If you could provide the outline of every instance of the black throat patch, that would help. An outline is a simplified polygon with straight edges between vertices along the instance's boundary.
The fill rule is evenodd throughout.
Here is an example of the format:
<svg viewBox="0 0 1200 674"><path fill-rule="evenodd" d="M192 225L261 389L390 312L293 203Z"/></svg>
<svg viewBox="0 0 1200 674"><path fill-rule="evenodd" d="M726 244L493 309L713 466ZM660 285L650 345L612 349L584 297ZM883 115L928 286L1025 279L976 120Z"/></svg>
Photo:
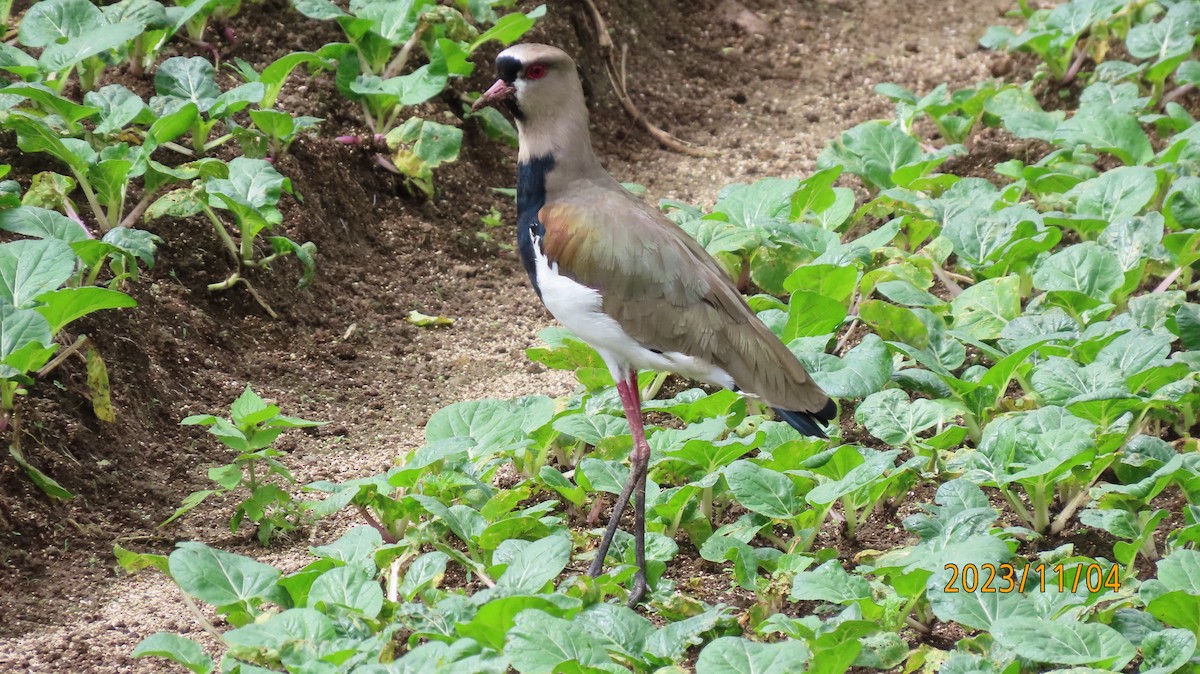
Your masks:
<svg viewBox="0 0 1200 674"><path fill-rule="evenodd" d="M517 226L518 250L524 267L536 292L541 296L536 275L536 261L534 248L545 235L545 227L538 219L538 215L546 200L546 176L555 166L554 156L546 155L518 163L517 202L518 213ZM539 241L535 243L535 236Z"/></svg>

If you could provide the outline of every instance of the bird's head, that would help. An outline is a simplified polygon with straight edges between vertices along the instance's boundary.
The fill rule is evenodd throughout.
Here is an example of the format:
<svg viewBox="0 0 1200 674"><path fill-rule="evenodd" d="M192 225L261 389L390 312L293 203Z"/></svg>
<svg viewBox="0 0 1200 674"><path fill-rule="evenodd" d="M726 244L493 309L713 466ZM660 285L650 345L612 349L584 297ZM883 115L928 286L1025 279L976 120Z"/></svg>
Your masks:
<svg viewBox="0 0 1200 674"><path fill-rule="evenodd" d="M573 110L583 103L582 89L574 62L567 53L558 48L542 44L526 43L512 46L500 53L495 61L499 79L473 104L473 110L504 103L519 123L535 124L538 119L558 116L565 110Z"/></svg>

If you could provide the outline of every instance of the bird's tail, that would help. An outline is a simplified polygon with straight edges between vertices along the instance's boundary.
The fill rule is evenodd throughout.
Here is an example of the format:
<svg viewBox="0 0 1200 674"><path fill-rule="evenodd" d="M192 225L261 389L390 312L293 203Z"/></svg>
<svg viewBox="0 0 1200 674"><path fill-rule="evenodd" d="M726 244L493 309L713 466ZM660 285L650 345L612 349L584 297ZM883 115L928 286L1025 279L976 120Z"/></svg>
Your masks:
<svg viewBox="0 0 1200 674"><path fill-rule="evenodd" d="M836 405L832 400L828 400L826 404L821 410L814 412L793 411L777 408L773 408L777 415L803 435L822 438L828 438L820 422L830 422L836 417L837 411Z"/></svg>

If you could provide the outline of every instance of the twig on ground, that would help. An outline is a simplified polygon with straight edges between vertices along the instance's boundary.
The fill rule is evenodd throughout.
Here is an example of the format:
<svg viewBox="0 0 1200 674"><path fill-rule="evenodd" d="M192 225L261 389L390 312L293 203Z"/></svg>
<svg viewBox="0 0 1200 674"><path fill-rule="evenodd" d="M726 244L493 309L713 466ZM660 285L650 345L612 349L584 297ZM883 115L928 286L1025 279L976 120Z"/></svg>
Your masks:
<svg viewBox="0 0 1200 674"><path fill-rule="evenodd" d="M594 0L585 0L597 34L600 47L605 63L605 69L617 97L628 115L652 136L658 142L666 148L691 156L702 157L711 155L707 151L693 147L650 122L640 111L629 95L625 85L625 68L627 49L623 46L621 59L618 64L615 54L615 46L608 32L607 26Z"/></svg>

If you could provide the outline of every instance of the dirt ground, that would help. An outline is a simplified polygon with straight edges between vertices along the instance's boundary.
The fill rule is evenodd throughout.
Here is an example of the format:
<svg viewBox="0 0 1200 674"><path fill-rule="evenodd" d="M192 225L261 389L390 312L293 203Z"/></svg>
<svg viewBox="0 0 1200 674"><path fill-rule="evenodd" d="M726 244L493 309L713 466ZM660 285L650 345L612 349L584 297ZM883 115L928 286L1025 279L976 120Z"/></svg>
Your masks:
<svg viewBox="0 0 1200 674"><path fill-rule="evenodd" d="M363 133L354 108L340 99L329 75L293 78L279 104L284 110L326 118L320 137L299 141L278 165L304 199L283 205L289 236L319 245L318 278L309 290L295 291L296 265L284 263L254 281L281 318L271 321L242 288L210 294L204 286L228 273L223 253L201 220L153 222L148 226L165 239L156 268L131 289L141 306L82 321L108 363L119 417L115 424L99 423L91 413L83 364L72 362L29 392L22 445L27 458L78 496L68 503L50 503L7 458L0 462L0 672L157 672L163 661L134 661L128 655L139 640L161 629L202 636L173 585L154 572L127 577L113 569L112 545L166 554L177 540L199 540L291 568L302 565L308 544L331 540L352 523L348 516L322 522L300 540L263 551L249 530L228 531L229 504L208 502L168 528L157 527L190 491L206 487L205 470L225 458L223 449L201 430L176 425L186 414L223 412L248 383L291 415L331 422L313 432L285 435L281 445L300 483L353 478L385 471L395 458L421 444L424 420L439 407L461 400L529 394L563 395L573 388L571 376L532 364L523 355L551 319L536 300L512 252L497 244L514 240L511 223L482 241L480 219L495 205L512 223L514 207L491 188L513 186L515 151L487 139L475 123L466 123L462 160L438 173L439 194L430 204L408 195L395 177L376 167L366 150L347 148L330 139L342 133ZM600 4L615 43L628 45L627 86L647 118L711 153L702 159L664 150L631 123L611 93L583 3L553 2L533 39L557 44L576 54L588 82L596 140L605 163L619 179L646 185L650 196L711 205L720 186L771 176L805 176L826 142L856 123L887 114L890 104L871 89L883 81L923 92L944 81L962 87L990 77L1001 58L975 47L987 25L1001 21L1001 0L894 2L890 0L696 0L612 0ZM232 23L239 40L222 51L260 66L292 50L313 49L340 38L335 24L313 22L290 10L283 0L246 5ZM0 137L0 159L24 175L46 169L15 153L11 137ZM456 319L450 328L416 328L403 320L411 309ZM477 74L456 91L481 90L491 82L491 51L479 56ZM151 80L109 74L145 95Z"/></svg>

